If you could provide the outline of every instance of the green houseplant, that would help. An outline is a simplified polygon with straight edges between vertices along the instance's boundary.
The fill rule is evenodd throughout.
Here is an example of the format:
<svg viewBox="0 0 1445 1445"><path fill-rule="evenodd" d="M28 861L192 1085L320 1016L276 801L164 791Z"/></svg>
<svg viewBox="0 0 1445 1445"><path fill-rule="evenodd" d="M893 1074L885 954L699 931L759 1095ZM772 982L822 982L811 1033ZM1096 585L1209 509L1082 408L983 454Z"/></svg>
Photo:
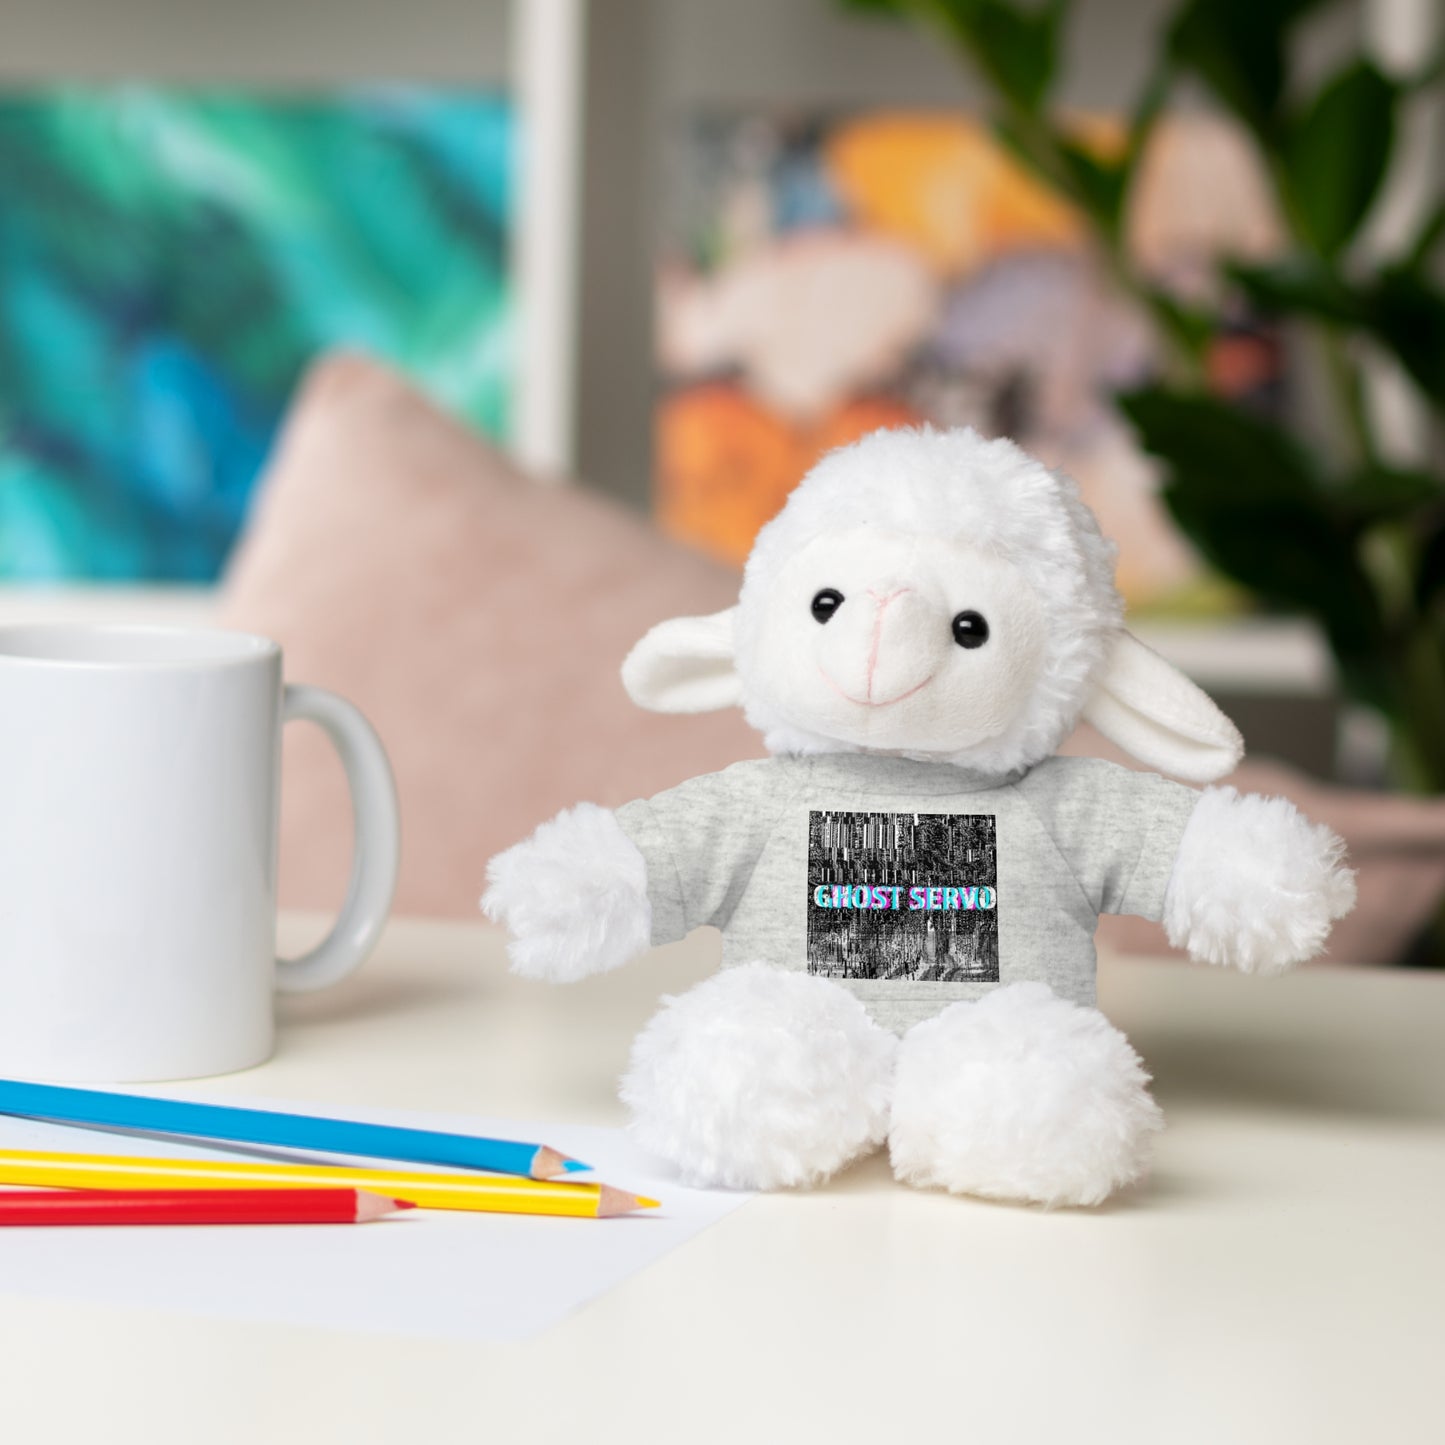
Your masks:
<svg viewBox="0 0 1445 1445"><path fill-rule="evenodd" d="M1410 97L1442 83L1439 59L1406 78L1391 76L1361 53L1306 89L1291 65L1292 40L1302 21L1339 0L1183 0L1166 23L1147 79L1127 118L1125 143L1110 157L1081 144L1053 103L1071 0L841 0L848 9L917 22L939 33L981 80L998 136L1027 166L1076 205L1113 280L1151 316L1167 354L1156 380L1117 398L1145 446L1164 466L1164 498L1178 523L1213 565L1268 605L1315 617L1330 642L1345 692L1388 720L1395 781L1416 791L1445 791L1445 463L1398 465L1383 450L1368 407L1364 369L1370 356L1391 358L1429 408L1434 427L1445 421L1445 291L1431 272L1445 232L1443 202L1395 255L1364 255L1357 241L1396 156L1397 118ZM1229 292L1291 325L1316 349L1337 422L1327 440L1232 404L1208 391L1204 363L1223 316L1169 295L1134 265L1124 241L1131 185L1160 112L1183 81L1202 86L1249 131L1263 160L1288 236L1287 254L1269 266L1222 265Z"/></svg>

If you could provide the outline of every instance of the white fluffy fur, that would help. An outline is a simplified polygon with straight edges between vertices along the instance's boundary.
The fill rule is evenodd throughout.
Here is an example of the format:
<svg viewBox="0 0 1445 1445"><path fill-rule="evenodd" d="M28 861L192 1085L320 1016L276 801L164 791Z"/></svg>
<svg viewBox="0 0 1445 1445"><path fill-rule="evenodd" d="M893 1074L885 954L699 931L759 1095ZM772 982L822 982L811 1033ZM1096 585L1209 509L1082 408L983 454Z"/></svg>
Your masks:
<svg viewBox="0 0 1445 1445"><path fill-rule="evenodd" d="M1046 1205L1095 1205L1146 1172L1152 1134L1162 1126L1162 1116L1147 1090L1148 1076L1127 1040L1096 1010L1064 1002L1042 983L1006 985L976 1002L957 1003L906 1033L897 1060L889 1148L895 1175L906 1183L1002 1200L1032 1201Z"/></svg>
<svg viewBox="0 0 1445 1445"><path fill-rule="evenodd" d="M1166 891L1164 921L1170 942L1200 961L1231 965L1247 973L1275 974L1321 953L1334 920L1347 914L1355 902L1354 872L1343 865L1344 843L1329 828L1309 822L1287 799L1239 794L1231 787L1206 789L1187 824Z"/></svg>
<svg viewBox="0 0 1445 1445"><path fill-rule="evenodd" d="M669 998L636 1040L620 1093L633 1112L632 1134L644 1148L676 1165L684 1181L693 1185L767 1189L818 1184L857 1156L878 1146L885 1138L896 1038L873 1022L855 996L823 978L752 964L727 969L681 996Z"/></svg>
<svg viewBox="0 0 1445 1445"><path fill-rule="evenodd" d="M1114 551L1070 484L1006 441L928 429L879 432L822 459L758 536L736 610L663 624L640 643L627 664L628 687L644 705L677 711L721 706L740 698L772 752L878 752L953 764L976 773L1015 773L1050 757L1088 704L1100 728L1162 767L1182 756L1192 779L1219 776L1234 758L1238 737L1211 703L1122 633L1122 604L1112 582ZM663 1007L636 1042L623 1089L640 1143L674 1163L688 1182L762 1188L815 1184L887 1137L899 1179L961 1193L1062 1205L1093 1205L1142 1173L1160 1116L1134 1050L1097 1011L1062 1002L1041 984L1014 984L944 1010L897 1043L848 991L820 977L753 964L727 971ZM1280 800L1238 797L1227 789L1206 791L1187 827L1165 900L1168 933L1198 958L1267 973L1314 954L1355 896L1339 840ZM510 929L514 971L556 982L616 968L647 949L652 928L643 858L608 811L585 804L563 813L491 863L483 910ZM956 648L950 626L957 609L983 611L992 631L984 649ZM821 587L837 587L850 609L819 630L810 605Z"/></svg>
<svg viewBox="0 0 1445 1445"><path fill-rule="evenodd" d="M968 428L940 432L925 427L880 431L824 457L792 493L780 513L760 532L746 566L736 622L737 668L743 680L747 715L772 752L856 751L788 714L755 678L760 635L770 622L769 595L782 567L809 542L824 534L860 528L882 528L897 533L958 538L997 556L1026 575L1049 622L1040 678L1025 707L1005 734L950 752L902 753L989 772L1009 772L1051 755L1072 727L1099 674L1122 621L1122 602L1112 583L1115 553L1070 481L1044 467L1006 439L987 440Z"/></svg>
<svg viewBox="0 0 1445 1445"><path fill-rule="evenodd" d="M480 901L484 914L510 931L509 955L514 973L551 982L570 982L619 967L644 952L650 946L651 908L647 895L645 859L608 810L583 802L541 825L531 837L494 857L488 867L488 889Z"/></svg>

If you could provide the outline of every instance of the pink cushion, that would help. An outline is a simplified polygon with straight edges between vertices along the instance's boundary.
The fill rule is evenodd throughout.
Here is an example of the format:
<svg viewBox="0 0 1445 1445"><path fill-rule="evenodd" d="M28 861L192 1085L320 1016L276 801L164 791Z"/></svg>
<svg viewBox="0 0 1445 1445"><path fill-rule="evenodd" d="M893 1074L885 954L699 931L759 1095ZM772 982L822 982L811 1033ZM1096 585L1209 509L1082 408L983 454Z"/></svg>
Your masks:
<svg viewBox="0 0 1445 1445"><path fill-rule="evenodd" d="M345 354L320 362L299 392L249 530L225 581L223 624L273 636L284 646L287 679L328 687L357 703L380 732L395 768L403 817L403 857L397 911L474 917L487 859L561 808L585 799L611 806L762 751L738 713L671 718L642 713L625 695L617 673L626 651L652 624L672 615L717 611L736 600L738 576L662 538L634 515L587 492L526 481L486 442L440 412L401 379L368 359ZM334 907L342 896L350 852L350 815L339 765L314 728L287 729L282 812L281 897L284 907Z"/></svg>

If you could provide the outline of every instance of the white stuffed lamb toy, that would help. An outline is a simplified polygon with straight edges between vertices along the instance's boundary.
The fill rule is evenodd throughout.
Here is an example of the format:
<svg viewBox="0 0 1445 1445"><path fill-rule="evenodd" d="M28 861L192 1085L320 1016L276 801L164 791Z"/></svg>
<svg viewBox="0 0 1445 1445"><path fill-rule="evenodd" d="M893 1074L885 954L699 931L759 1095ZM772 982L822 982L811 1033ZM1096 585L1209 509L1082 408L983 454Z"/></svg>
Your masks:
<svg viewBox="0 0 1445 1445"><path fill-rule="evenodd" d="M1196 783L1222 777L1242 755L1238 731L1201 691L1124 630L1109 544L1070 484L1005 440L927 429L882 431L820 460L755 542L735 609L655 626L626 659L622 675L633 700L653 710L690 713L740 704L772 753L612 811L582 802L491 862L483 910L509 928L515 972L562 982L613 969L704 924L722 929L725 968L661 1009L637 1040L622 1089L639 1143L673 1163L687 1182L768 1189L817 1183L886 1140L898 1179L966 1194L1055 1205L1094 1205L1142 1174L1161 1117L1134 1049L1095 1008L1094 930L1101 911L1158 919L1193 958L1273 974L1316 954L1355 896L1340 840L1281 800L1186 786L1100 761L1053 755L1081 718L1145 763Z"/></svg>

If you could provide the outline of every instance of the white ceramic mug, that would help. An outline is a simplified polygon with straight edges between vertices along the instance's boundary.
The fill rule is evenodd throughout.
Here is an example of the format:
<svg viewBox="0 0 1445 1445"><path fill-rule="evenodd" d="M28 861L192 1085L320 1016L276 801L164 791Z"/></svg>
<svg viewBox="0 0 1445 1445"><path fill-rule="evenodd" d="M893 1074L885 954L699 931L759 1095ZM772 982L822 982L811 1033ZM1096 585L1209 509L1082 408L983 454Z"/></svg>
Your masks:
<svg viewBox="0 0 1445 1445"><path fill-rule="evenodd" d="M121 1082L206 1076L242 1069L267 1059L274 1045L274 990L316 989L348 975L373 949L393 897L399 853L397 805L390 769L379 739L358 709L327 691L283 685L281 650L269 639L231 632L153 626L44 626L0 627L0 1075L56 1080ZM275 961L277 827L282 723L301 717L319 723L335 742L349 779L357 824L350 886L336 926L315 950L294 961Z"/></svg>

